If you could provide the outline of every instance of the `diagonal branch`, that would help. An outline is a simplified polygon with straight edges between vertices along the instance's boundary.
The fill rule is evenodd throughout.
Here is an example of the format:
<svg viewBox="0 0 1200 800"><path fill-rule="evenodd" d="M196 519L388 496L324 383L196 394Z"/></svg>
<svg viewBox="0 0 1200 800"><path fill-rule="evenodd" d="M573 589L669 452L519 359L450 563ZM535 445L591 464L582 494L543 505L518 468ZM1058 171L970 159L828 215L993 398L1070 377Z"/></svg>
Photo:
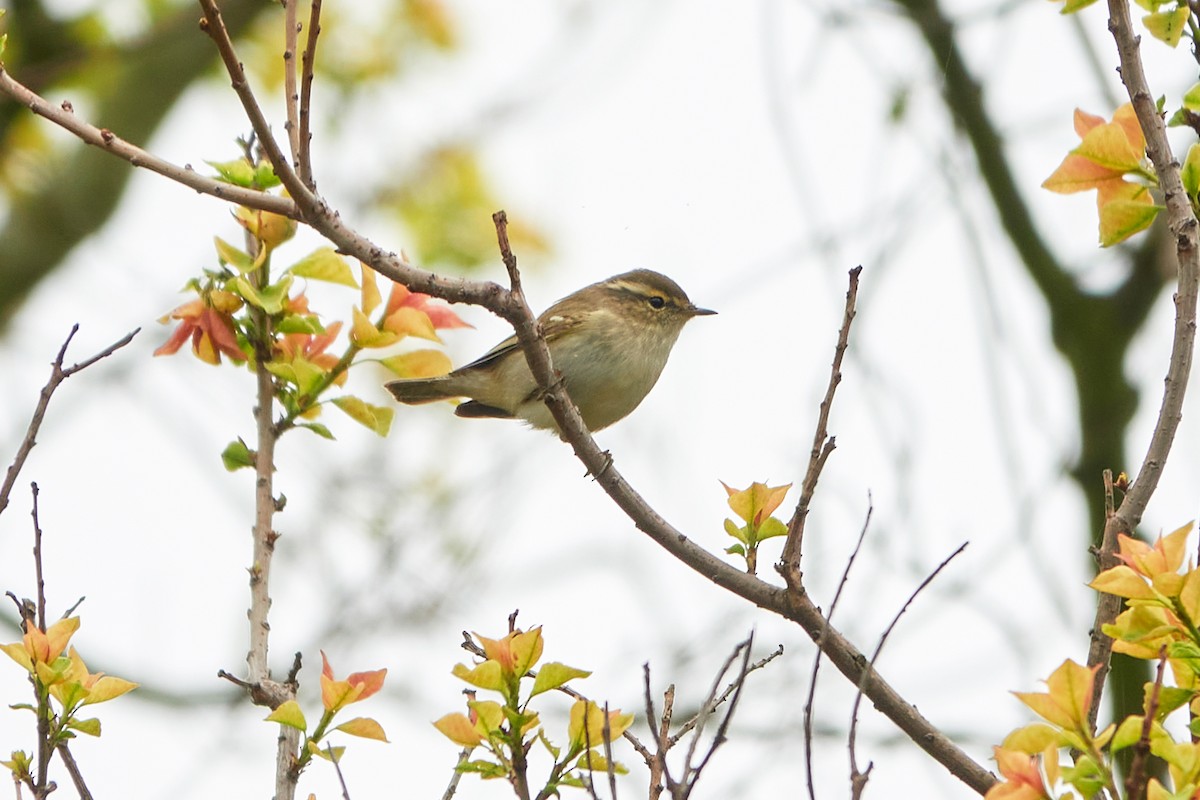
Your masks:
<svg viewBox="0 0 1200 800"><path fill-rule="evenodd" d="M108 129L97 127L77 118L68 101L56 106L16 80L0 65L0 93L6 94L38 115L69 132L85 143L112 154L136 167L144 168L202 193L257 209L276 213L293 218L298 216L296 204L290 199L218 181L195 172L190 166L180 166L152 154L121 138Z"/></svg>

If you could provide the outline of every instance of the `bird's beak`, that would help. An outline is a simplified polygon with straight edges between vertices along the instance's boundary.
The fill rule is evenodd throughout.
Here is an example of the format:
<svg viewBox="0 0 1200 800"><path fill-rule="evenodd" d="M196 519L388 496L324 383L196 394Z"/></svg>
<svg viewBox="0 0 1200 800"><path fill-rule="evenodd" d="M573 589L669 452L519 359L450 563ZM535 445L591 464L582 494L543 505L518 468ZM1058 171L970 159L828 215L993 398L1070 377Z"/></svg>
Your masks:
<svg viewBox="0 0 1200 800"><path fill-rule="evenodd" d="M697 307L693 305L688 309L692 317L693 316L704 316L717 314L717 312L713 310Z"/></svg>

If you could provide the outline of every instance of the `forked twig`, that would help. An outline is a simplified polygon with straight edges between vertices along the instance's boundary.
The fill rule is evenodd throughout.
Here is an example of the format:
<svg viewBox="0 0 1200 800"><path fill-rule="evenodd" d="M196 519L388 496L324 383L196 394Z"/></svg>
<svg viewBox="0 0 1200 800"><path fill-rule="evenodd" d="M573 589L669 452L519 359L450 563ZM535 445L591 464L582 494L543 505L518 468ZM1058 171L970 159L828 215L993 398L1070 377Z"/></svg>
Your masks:
<svg viewBox="0 0 1200 800"><path fill-rule="evenodd" d="M895 615L881 636L869 661L869 666L873 668L887 640L902 616L919 595L951 561L964 551L969 543L965 542L948 556L918 585ZM855 748L858 714L865 687L859 684L852 708L852 715L848 738L851 767L852 787L857 798L861 793L862 787L872 767L870 764L865 772L858 771ZM869 673L864 672L864 677Z"/></svg>
<svg viewBox="0 0 1200 800"><path fill-rule="evenodd" d="M63 366L67 348L80 327L75 323L60 349L52 365L51 377L41 391L33 416L23 439L0 487L0 514L7 507L12 489L20 472L36 442L36 438L46 413L52 395L59 385L66 379L106 357L130 343L140 330L136 329L91 357L68 367Z"/></svg>
<svg viewBox="0 0 1200 800"><path fill-rule="evenodd" d="M850 328L856 313L856 301L859 279L863 267L859 266L849 271L849 285L846 296L844 314L831 367L830 378L825 395L821 403L808 466L801 487L801 494L791 520L778 568L792 592L802 592L802 575L800 567L803 535L808 512L819 477L829 456L836 447L836 439L828 434L828 422L836 390L842 379L841 368L844 355L848 347Z"/></svg>

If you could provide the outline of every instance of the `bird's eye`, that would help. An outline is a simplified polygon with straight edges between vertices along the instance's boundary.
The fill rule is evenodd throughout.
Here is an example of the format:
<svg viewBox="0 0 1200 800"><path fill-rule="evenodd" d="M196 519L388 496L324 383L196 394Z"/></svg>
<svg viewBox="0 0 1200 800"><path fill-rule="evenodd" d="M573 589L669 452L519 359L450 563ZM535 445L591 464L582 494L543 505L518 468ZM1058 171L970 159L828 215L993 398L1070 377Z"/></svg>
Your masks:
<svg viewBox="0 0 1200 800"><path fill-rule="evenodd" d="M665 305L665 299L661 296L651 296L648 301L652 308L657 309L662 309Z"/></svg>

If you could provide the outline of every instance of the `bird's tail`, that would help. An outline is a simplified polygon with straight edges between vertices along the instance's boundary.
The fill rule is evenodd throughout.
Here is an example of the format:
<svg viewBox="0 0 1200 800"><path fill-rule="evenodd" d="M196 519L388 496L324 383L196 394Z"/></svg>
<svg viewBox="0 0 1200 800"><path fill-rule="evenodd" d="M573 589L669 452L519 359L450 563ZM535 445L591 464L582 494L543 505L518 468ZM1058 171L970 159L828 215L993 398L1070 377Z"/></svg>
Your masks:
<svg viewBox="0 0 1200 800"><path fill-rule="evenodd" d="M385 386L399 402L410 405L421 404L450 399L462 396L453 385L449 375L421 379L404 379L388 382Z"/></svg>

